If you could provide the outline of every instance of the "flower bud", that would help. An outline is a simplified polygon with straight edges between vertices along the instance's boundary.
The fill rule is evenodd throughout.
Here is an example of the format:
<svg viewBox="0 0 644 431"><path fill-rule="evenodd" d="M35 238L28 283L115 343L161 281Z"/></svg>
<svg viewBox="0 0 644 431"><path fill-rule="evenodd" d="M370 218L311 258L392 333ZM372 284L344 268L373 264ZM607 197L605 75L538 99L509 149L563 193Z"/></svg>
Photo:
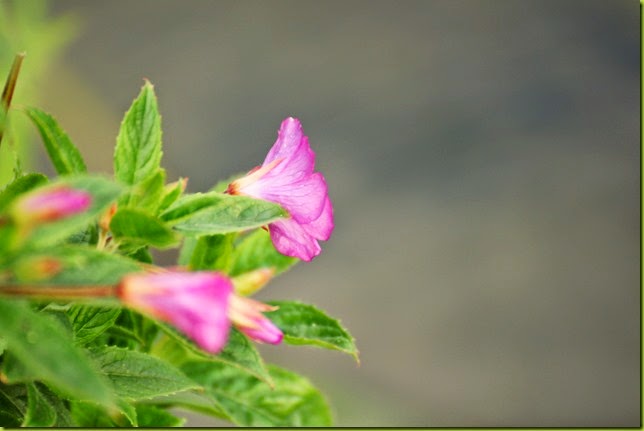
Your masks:
<svg viewBox="0 0 644 431"><path fill-rule="evenodd" d="M260 343L280 344L283 338L283 333L266 317L261 313L276 310L278 308L252 299L233 294L230 298L229 303L229 317L238 329L252 339Z"/></svg>
<svg viewBox="0 0 644 431"><path fill-rule="evenodd" d="M275 273L275 268L261 268L256 270L250 271L235 277L232 280L236 293L243 296L250 296L258 291L270 281Z"/></svg>
<svg viewBox="0 0 644 431"><path fill-rule="evenodd" d="M230 321L227 314L233 287L228 277L215 272L188 272L172 271L161 273L146 273L129 275L123 278L117 289L117 295L125 305L171 324L176 327L192 339L202 348L211 353L217 353L225 346L230 328Z"/></svg>
<svg viewBox="0 0 644 431"><path fill-rule="evenodd" d="M11 210L12 217L19 223L25 225L31 225L45 222L49 222L71 216L84 211L91 205L92 198L90 194L84 191L73 189L63 185L39 188L22 196L16 201Z"/></svg>

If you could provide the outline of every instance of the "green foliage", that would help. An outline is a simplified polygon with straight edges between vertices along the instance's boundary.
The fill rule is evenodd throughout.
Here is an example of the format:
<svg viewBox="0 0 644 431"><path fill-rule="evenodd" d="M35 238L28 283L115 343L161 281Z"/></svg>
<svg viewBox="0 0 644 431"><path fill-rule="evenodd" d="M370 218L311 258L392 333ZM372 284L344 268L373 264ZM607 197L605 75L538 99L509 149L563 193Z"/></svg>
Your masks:
<svg viewBox="0 0 644 431"><path fill-rule="evenodd" d="M171 408L189 409L243 426L331 426L330 407L320 392L305 378L264 362L254 342L235 326L230 327L226 346L216 355L205 352L176 327L123 306L126 275L146 271L165 272L155 264L156 250L181 247L178 263L193 271L218 271L239 280L259 269L273 269L273 275L285 272L299 260L278 253L264 227L289 215L280 205L244 196L226 195L226 180L207 193L185 193L185 179L166 184L166 172L161 166L161 121L153 86L147 81L122 120L114 155L114 179L88 174L80 152L50 114L33 107L24 110L41 136L46 151L58 176L50 179L39 173L18 174L0 193L0 426L70 426L93 427L132 426L181 426L185 421L167 410ZM312 306L296 302L278 301L279 310L262 314L284 331L284 342L342 351L357 358L357 350L350 334L334 319ZM32 224L24 223L16 201L30 191L48 192L61 186L86 192L92 197L89 208Z"/></svg>
<svg viewBox="0 0 644 431"><path fill-rule="evenodd" d="M85 173L87 169L80 153L52 116L36 108L27 108L25 112L38 129L48 154L58 175L77 174Z"/></svg>
<svg viewBox="0 0 644 431"><path fill-rule="evenodd" d="M279 307L276 311L270 312L269 318L284 332L284 342L295 345L308 345L341 351L351 355L358 361L358 352L353 337L341 325L338 321L328 316L322 311L311 305L293 301L270 301L271 304Z"/></svg>

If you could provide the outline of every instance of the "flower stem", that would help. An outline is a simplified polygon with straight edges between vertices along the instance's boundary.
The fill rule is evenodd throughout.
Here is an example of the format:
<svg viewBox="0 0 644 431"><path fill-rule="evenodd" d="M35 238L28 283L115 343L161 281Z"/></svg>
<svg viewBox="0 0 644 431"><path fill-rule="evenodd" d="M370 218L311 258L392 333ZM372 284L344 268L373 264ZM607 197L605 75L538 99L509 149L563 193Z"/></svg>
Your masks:
<svg viewBox="0 0 644 431"><path fill-rule="evenodd" d="M14 93L17 80L22 62L25 56L25 53L18 53L15 57L4 87L0 101L0 143L2 142L2 138L6 122L7 113Z"/></svg>
<svg viewBox="0 0 644 431"><path fill-rule="evenodd" d="M80 286L76 287L68 286L48 286L26 285L9 285L5 286L0 286L0 295L14 296L37 297L53 299L79 299L102 298L116 297L116 286L109 285L89 286Z"/></svg>

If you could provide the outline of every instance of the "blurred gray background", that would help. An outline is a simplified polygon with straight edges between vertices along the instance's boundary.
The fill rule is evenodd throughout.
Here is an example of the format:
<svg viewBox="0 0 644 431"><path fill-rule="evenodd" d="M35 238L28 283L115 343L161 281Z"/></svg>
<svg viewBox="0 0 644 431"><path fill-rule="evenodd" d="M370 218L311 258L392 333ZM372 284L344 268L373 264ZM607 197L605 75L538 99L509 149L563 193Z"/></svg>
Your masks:
<svg viewBox="0 0 644 431"><path fill-rule="evenodd" d="M309 376L331 399L338 426L640 426L640 290L639 3L634 1L248 1L160 0L116 1L56 0L50 15L73 14L81 25L78 35L47 79L44 107L55 114L85 155L90 169L111 173L112 151L120 119L146 78L154 82L163 116L164 160L170 180L188 175L190 192L205 191L218 180L260 164L275 138L280 121L289 114L300 118L317 156L317 165L327 178L336 213L336 230L321 256L309 264L302 264L267 287L260 297L309 301L342 320L356 337L363 361L360 367L341 353L285 346L261 348L269 360ZM221 424L192 415L190 426Z"/></svg>

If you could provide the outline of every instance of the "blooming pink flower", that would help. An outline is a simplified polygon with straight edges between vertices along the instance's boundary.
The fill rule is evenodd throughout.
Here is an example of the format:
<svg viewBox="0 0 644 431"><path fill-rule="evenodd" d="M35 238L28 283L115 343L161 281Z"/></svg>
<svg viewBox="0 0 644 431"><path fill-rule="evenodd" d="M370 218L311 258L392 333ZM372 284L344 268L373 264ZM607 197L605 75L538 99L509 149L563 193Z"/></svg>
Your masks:
<svg viewBox="0 0 644 431"><path fill-rule="evenodd" d="M300 121L290 116L281 123L277 140L267 155L262 165L250 171L246 176L232 182L225 192L235 195L245 195L277 203L287 210L291 217L268 224L268 228L273 244L280 253L307 261L311 260L322 251L317 240L328 240L334 228L332 204L328 196L326 181L321 173L314 171L315 155L308 143L308 137L304 135Z"/></svg>
<svg viewBox="0 0 644 431"><path fill-rule="evenodd" d="M18 201L13 205L12 213L17 221L27 224L53 221L70 216L84 211L90 206L92 198L90 194L84 191L75 189L65 186L54 186L41 188L28 193L18 199Z"/></svg>
<svg viewBox="0 0 644 431"><path fill-rule="evenodd" d="M283 338L283 333L266 317L262 313L268 311L273 311L278 308L255 300L237 295L232 295L230 299L229 308L229 316L237 328L252 339L258 342L273 344L279 344Z"/></svg>
<svg viewBox="0 0 644 431"><path fill-rule="evenodd" d="M233 291L233 285L227 277L215 272L168 272L164 273L136 274L125 276L117 288L117 295L127 305L135 309L172 324L191 338L203 349L213 354L218 352L225 346L230 328L228 313L229 302Z"/></svg>

